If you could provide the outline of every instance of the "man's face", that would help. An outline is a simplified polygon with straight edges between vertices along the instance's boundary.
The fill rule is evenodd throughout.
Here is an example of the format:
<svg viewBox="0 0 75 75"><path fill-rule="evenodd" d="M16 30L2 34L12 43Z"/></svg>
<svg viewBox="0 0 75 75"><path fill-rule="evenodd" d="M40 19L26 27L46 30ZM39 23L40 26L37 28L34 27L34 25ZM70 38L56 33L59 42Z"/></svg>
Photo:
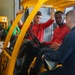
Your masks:
<svg viewBox="0 0 75 75"><path fill-rule="evenodd" d="M59 26L63 25L64 21L64 15L61 13L57 13L59 14L55 14L55 18L56 22Z"/></svg>
<svg viewBox="0 0 75 75"><path fill-rule="evenodd" d="M36 15L34 18L34 23L39 24L41 21L42 16Z"/></svg>

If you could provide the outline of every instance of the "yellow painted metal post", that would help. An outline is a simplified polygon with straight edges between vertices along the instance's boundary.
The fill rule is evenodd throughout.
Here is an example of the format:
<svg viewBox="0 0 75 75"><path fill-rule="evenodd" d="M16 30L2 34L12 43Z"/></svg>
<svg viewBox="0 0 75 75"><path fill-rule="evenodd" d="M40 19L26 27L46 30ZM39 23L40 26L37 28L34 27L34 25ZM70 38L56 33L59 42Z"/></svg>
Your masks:
<svg viewBox="0 0 75 75"><path fill-rule="evenodd" d="M20 47L22 43L22 41L27 30L32 20L36 13L44 2L48 1L46 0L39 0L37 4L35 6L33 10L29 16L28 17L25 23L24 22L24 26L22 28L17 40L13 51L11 59L9 63L8 72L7 70L7 75L12 75L13 73L16 60Z"/></svg>
<svg viewBox="0 0 75 75"><path fill-rule="evenodd" d="M17 24L22 16L24 14L21 14L17 16L12 25L9 31L4 43L3 49L6 48L11 37L14 29L17 25Z"/></svg>
<svg viewBox="0 0 75 75"><path fill-rule="evenodd" d="M14 21L12 26L11 27L5 40L4 45L2 50L4 51L5 55L7 55L11 61L11 58L5 50L5 48L7 48L8 43L12 35L14 29L17 25L17 24L22 16L24 14L19 14ZM6 73L3 74L6 75L4 74L8 75L7 74L8 65L5 71ZM11 68L12 68L12 67L11 66ZM10 71L10 70L9 69L9 71Z"/></svg>

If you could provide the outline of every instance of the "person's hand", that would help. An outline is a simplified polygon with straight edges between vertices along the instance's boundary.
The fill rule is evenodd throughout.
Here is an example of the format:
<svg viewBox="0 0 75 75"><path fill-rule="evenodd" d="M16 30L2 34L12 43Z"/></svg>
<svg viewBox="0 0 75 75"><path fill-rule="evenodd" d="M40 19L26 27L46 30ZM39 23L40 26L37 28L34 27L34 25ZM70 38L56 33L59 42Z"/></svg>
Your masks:
<svg viewBox="0 0 75 75"><path fill-rule="evenodd" d="M60 46L62 43L58 44L59 43L51 43L53 44L49 46L55 50L57 50Z"/></svg>
<svg viewBox="0 0 75 75"><path fill-rule="evenodd" d="M24 10L18 10L18 13L17 11L16 15L21 14L25 13L24 12Z"/></svg>
<svg viewBox="0 0 75 75"><path fill-rule="evenodd" d="M18 13L17 11L16 16L19 14L23 14L24 12L24 10L18 10ZM19 26L23 25L23 23L21 19L20 19L18 23L18 27Z"/></svg>

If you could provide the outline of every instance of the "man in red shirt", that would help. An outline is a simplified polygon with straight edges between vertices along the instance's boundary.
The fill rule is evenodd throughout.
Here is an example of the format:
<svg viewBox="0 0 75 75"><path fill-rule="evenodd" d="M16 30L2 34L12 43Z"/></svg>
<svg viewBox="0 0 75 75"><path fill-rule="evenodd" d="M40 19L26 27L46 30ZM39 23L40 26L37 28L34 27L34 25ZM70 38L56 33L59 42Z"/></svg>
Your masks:
<svg viewBox="0 0 75 75"><path fill-rule="evenodd" d="M55 19L58 26L58 27L54 29L54 31L53 38L48 42L43 42L44 45L50 45L50 47L56 50L57 50L62 43L64 38L70 30L68 28L64 22L64 16L63 12L59 11L58 10L55 14Z"/></svg>
<svg viewBox="0 0 75 75"><path fill-rule="evenodd" d="M33 22L32 21L31 25L33 24L32 28L31 28L30 32L35 35L40 42L43 42L44 36L44 30L52 24L53 24L54 20L54 9L51 9L51 13L50 18L47 22L41 23L42 15L42 14L39 10L34 17ZM22 28L23 24L21 20L19 22L19 27ZM17 13L17 15L24 12L22 10L21 11L20 9ZM29 27L28 31L30 29ZM28 38L30 38L29 36ZM30 26L30 27L31 27L32 26Z"/></svg>
<svg viewBox="0 0 75 75"><path fill-rule="evenodd" d="M42 14L39 10L34 17L33 22L32 22L30 27L29 28L28 30L30 31L28 33L30 32L31 33L36 37L37 37L37 39L41 42L43 42L44 36L44 30L52 24L53 24L54 20L54 13L55 13L53 8L52 7L51 12L50 19L46 22L45 23L41 23ZM35 56L34 53L33 56L30 57L32 58L27 58L31 56L27 56L30 55L29 53L33 54L30 52L30 50L27 50L25 57L24 65L23 66L22 71L18 74L22 75L26 75L24 74L28 75L27 69L28 70L30 64L31 64L32 60ZM19 27L22 28L23 24L21 20L19 22ZM17 15L24 12L22 10L21 11L20 9L17 13ZM31 37L29 36L28 37L31 41ZM29 48L31 49L33 47ZM32 25L33 24L33 27ZM32 29L31 27L32 26ZM31 29L30 30L30 28L31 28ZM33 50L31 50L31 51L32 51ZM38 51L38 50L37 49L37 51ZM36 53L35 52L35 54L36 54Z"/></svg>
<svg viewBox="0 0 75 75"><path fill-rule="evenodd" d="M44 45L50 45L50 47L56 50L57 50L62 43L64 38L67 34L69 31L68 27L67 29L65 22L63 25L59 26L56 28L55 27L54 33L52 39L48 42L43 42Z"/></svg>
<svg viewBox="0 0 75 75"><path fill-rule="evenodd" d="M48 45L48 47L46 46L39 50L35 64L34 68L31 69L30 74L31 75L36 75L38 72L42 64L42 60L41 59L42 55L46 53L47 51L48 53L50 48L52 50L50 51L57 50L62 43L64 38L70 30L69 30L64 22L64 16L63 12L59 11L58 10L55 14L55 19L58 26L54 31L54 34L52 40L49 42L45 42L42 44L47 45ZM48 48L49 48L49 49L48 50Z"/></svg>

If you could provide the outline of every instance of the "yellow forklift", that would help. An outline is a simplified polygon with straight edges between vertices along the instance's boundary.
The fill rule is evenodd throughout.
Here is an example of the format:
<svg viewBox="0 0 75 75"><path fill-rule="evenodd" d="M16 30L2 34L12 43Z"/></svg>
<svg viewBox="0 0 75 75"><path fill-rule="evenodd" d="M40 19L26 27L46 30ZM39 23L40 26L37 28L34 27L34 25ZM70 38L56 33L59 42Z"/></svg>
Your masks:
<svg viewBox="0 0 75 75"><path fill-rule="evenodd" d="M19 51L20 48L22 44L24 37L29 26L37 11L42 7L47 7L51 8L49 7L54 8L57 10L59 10L64 11L65 9L65 8L75 5L75 0L33 0L35 1L31 0L22 0L21 3L22 6L24 11L26 12L26 9L28 9L32 7L34 7L28 17L24 23L24 24L18 37L15 44L11 55L10 56L9 52L6 51L9 41L11 37L13 31L20 19L23 15L24 14L21 14L17 15L16 19L15 19L13 24L9 31L7 36L6 37L4 44L2 48L2 51L1 58L2 56L1 60L1 64L0 62L1 66L0 65L1 69L0 67L1 71L0 69L1 75L16 75L14 73L15 65Z"/></svg>
<svg viewBox="0 0 75 75"><path fill-rule="evenodd" d="M4 28L4 30L7 29L8 25L8 21L6 16L0 16L0 41L4 40L5 38L6 37L3 38L4 35L3 30Z"/></svg>
<svg viewBox="0 0 75 75"><path fill-rule="evenodd" d="M0 16L0 65L2 61L1 62L2 57L3 56L1 56L3 51L2 50L6 36L5 30L7 29L8 25L8 21L6 16ZM0 71L1 69L1 64L0 66ZM1 74L1 70L0 72Z"/></svg>
<svg viewBox="0 0 75 75"><path fill-rule="evenodd" d="M6 34L5 33L6 28L7 30L8 25L8 21L6 16L0 16L0 50L3 46L3 42L5 41Z"/></svg>

